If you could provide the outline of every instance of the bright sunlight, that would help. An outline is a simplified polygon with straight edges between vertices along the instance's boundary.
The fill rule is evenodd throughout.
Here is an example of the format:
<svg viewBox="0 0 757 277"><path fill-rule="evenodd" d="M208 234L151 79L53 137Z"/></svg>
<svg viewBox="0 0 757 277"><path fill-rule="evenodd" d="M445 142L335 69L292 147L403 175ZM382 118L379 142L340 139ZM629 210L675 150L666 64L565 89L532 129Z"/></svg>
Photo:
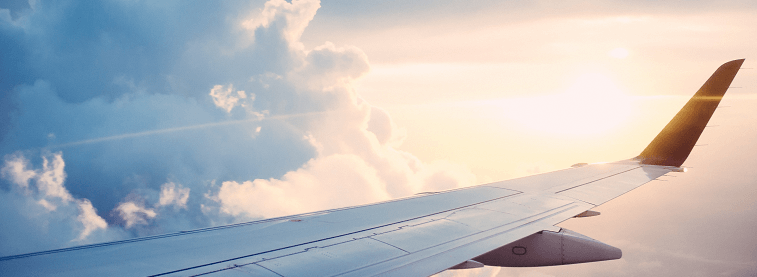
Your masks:
<svg viewBox="0 0 757 277"><path fill-rule="evenodd" d="M609 56L618 59L622 59L626 58L629 54L629 52L627 49L623 48L615 48L608 53Z"/></svg>
<svg viewBox="0 0 757 277"><path fill-rule="evenodd" d="M632 110L631 98L618 88L614 81L605 74L599 73L587 73L578 77L574 84L563 92L555 95L507 99L503 99L501 103L508 117L528 128L543 132L567 135L594 135L606 132L616 127L629 118Z"/></svg>

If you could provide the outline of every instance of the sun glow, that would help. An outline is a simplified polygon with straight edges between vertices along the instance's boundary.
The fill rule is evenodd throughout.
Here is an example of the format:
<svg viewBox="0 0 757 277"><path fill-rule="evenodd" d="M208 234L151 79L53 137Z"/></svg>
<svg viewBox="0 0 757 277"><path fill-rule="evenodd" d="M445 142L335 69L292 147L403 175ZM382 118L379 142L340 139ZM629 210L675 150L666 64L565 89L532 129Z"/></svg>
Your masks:
<svg viewBox="0 0 757 277"><path fill-rule="evenodd" d="M510 99L506 99L502 101L507 117L521 124L530 129L549 133L569 135L582 135L587 134L592 135L606 132L621 124L631 115L632 109L631 97L625 94L607 75L599 73L588 73L578 77L573 85L561 93L554 95Z"/></svg>
<svg viewBox="0 0 757 277"><path fill-rule="evenodd" d="M608 53L609 55L610 56L617 59L622 59L626 58L629 54L629 52L627 49L623 48L615 48Z"/></svg>

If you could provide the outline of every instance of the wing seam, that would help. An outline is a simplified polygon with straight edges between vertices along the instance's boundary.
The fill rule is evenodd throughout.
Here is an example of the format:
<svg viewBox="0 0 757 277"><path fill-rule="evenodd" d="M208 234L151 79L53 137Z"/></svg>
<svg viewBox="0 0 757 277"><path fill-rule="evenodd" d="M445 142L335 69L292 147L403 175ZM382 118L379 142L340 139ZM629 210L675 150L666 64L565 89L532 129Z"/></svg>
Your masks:
<svg viewBox="0 0 757 277"><path fill-rule="evenodd" d="M635 167L624 171L613 174L588 182L584 183L568 188L556 192L553 194L556 194L569 190L582 186L599 181L605 179L621 174L634 170L641 168L640 165L639 167ZM584 202L586 201L581 201Z"/></svg>
<svg viewBox="0 0 757 277"><path fill-rule="evenodd" d="M325 241L331 239L347 236L358 233L388 226L396 224L410 221L434 215L444 213L477 205L517 195L522 193L515 193L508 195L499 197L488 200L470 204L452 209L437 212L404 220L382 225L339 235L316 240L280 248L274 249L252 254L205 264L171 271L152 275L150 277L162 276L179 272L218 264L259 255L296 247L318 242Z"/></svg>

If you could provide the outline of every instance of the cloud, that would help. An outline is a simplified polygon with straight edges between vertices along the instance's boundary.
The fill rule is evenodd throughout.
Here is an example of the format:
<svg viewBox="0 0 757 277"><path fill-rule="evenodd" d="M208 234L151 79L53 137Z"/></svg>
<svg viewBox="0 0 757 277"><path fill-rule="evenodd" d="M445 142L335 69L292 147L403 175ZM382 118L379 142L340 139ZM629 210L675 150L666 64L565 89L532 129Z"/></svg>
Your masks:
<svg viewBox="0 0 757 277"><path fill-rule="evenodd" d="M52 155L52 162L47 157L43 157L43 167L41 172L37 173L36 179L37 188L48 197L55 197L67 202L72 200L72 196L68 192L63 185L66 175L64 171L64 162L60 154Z"/></svg>
<svg viewBox="0 0 757 277"><path fill-rule="evenodd" d="M386 144L390 146L397 147L401 145L406 136L405 130L397 127L392 120L389 114L384 110L378 107L372 107L370 116L368 122L367 130L375 135L380 144Z"/></svg>
<svg viewBox="0 0 757 277"><path fill-rule="evenodd" d="M124 221L126 229L136 225L144 225L148 224L148 220L156 217L157 213L153 209L148 209L137 203L133 202L125 202L117 206L115 210Z"/></svg>
<svg viewBox="0 0 757 277"><path fill-rule="evenodd" d="M233 86L230 85L226 90L221 84L214 86L209 95L212 97L215 104L218 107L229 112L236 106L240 99L244 99L248 97L244 91L236 91L236 93L233 93Z"/></svg>
<svg viewBox="0 0 757 277"><path fill-rule="evenodd" d="M42 168L37 170L27 170L28 165L28 161L20 152L13 155L6 156L5 164L1 171L3 177L11 181L27 195L35 194L40 197L41 204L49 209L54 210L55 206L49 202L59 202L66 203L74 200L64 186L66 175L64 169L65 165L61 153L49 154L42 156ZM34 180L34 185L30 186L30 180Z"/></svg>
<svg viewBox="0 0 757 277"><path fill-rule="evenodd" d="M89 200L85 199L77 202L80 213L77 218L79 222L83 225L83 229L77 239L78 241L84 240L94 231L107 228L107 222L102 218L97 215L96 211Z"/></svg>
<svg viewBox="0 0 757 277"><path fill-rule="evenodd" d="M367 57L363 51L353 46L337 47L332 42L327 42L306 53L304 60L304 66L291 72L289 77L293 80L295 84L308 86L305 88L315 91L329 92L343 88L348 88L350 81L357 79L368 72L370 68Z"/></svg>
<svg viewBox="0 0 757 277"><path fill-rule="evenodd" d="M61 153L48 153L42 156L42 167L33 170L28 159L20 153L5 156L2 172L3 179L10 182L10 187L0 192L0 210L3 214L3 224L10 227L0 228L0 243L4 246L0 251L2 256L29 252L123 238L118 229L108 229L108 224L97 212L89 200L73 197L64 186L65 178L65 165Z"/></svg>
<svg viewBox="0 0 757 277"><path fill-rule="evenodd" d="M266 2L264 8L257 13L253 14L251 19L245 20L242 24L246 29L254 31L258 29L274 29L278 30L290 45L296 47L302 47L299 40L303 32L315 15L320 6L320 1L314 0L303 0L288 2L284 0L272 0Z"/></svg>
<svg viewBox="0 0 757 277"><path fill-rule="evenodd" d="M5 165L0 172L3 178L6 178L21 188L24 192L28 193L29 181L37 175L35 171L26 169L28 162L22 155L12 155L6 158Z"/></svg>
<svg viewBox="0 0 757 277"><path fill-rule="evenodd" d="M166 206L173 205L178 208L182 208L186 209L186 204L189 197L190 188L184 188L180 185L181 184L177 185L172 182L170 182L163 185L162 184L158 206Z"/></svg>
<svg viewBox="0 0 757 277"><path fill-rule="evenodd" d="M376 170L360 158L354 155L335 154L322 158L312 160L300 169L287 173L280 179L258 179L241 183L229 181L223 183L216 197L221 204L222 211L236 216L245 212L253 217L268 217L279 216L360 204L385 200L390 198L378 176ZM339 193L343 197L335 197L335 192Z"/></svg>
<svg viewBox="0 0 757 277"><path fill-rule="evenodd" d="M2 223L26 222L0 231L0 241L4 244L22 237L29 243L11 244L0 255L41 250L99 241L227 224L246 220L360 204L474 184L476 179L465 167L443 162L424 163L408 152L397 150L405 135L386 112L363 100L351 84L371 70L367 55L357 47L326 42L309 50L299 40L321 4L317 1L293 1L273 0L265 2L226 2L219 4L164 3L107 1L92 3L38 1L27 11L0 18L0 37L7 42L0 46L0 59L10 70L0 72L3 105L10 105L0 135L0 154L7 155L3 175L0 213L11 214ZM47 241L40 233L57 235Z"/></svg>

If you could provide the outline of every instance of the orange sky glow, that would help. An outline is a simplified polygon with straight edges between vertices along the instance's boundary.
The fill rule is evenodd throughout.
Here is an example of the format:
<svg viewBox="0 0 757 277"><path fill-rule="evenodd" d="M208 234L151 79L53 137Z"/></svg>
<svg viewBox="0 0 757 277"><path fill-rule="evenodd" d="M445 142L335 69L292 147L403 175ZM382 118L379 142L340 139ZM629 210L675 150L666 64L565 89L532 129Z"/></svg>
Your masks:
<svg viewBox="0 0 757 277"><path fill-rule="evenodd" d="M0 230L0 256L11 255L257 220L264 218L357 205L560 170L578 163L612 162L636 157L721 64L736 59L747 59L685 164L689 172L670 174L598 207L601 216L571 219L558 225L622 249L622 260L541 268L485 268L442 272L438 276L757 276L757 161L757 4L747 0L686 1L404 1L264 0L237 2L64 2L23 0L0 2L0 62L0 157L0 211L5 215Z"/></svg>
<svg viewBox="0 0 757 277"><path fill-rule="evenodd" d="M576 163L613 161L636 156L720 64L735 59L747 59L710 124L717 127L706 130L697 147L685 165L694 167L693 172L654 182L600 207L603 216L587 220L570 220L562 225L628 250L624 261L535 269L490 269L473 272L443 273L444 276L598 276L676 275L683 267L708 275L756 268L754 247L740 247L737 254L724 258L708 252L706 246L720 243L735 245L714 237L732 235L745 226L757 227L753 219L745 223L741 218L756 215L755 199L739 193L727 195L746 187L755 196L752 177L739 176L743 182L724 190L717 190L725 176L744 174L734 168L749 168L749 153L757 154L750 142L757 137L757 74L754 51L757 47L754 9L697 10L688 12L662 11L645 11L643 6L634 11L609 11L555 13L550 10L543 15L532 18L498 18L498 8L460 15L429 15L422 20L407 19L384 27L365 24L367 32L353 27L337 33L337 23L347 23L347 18L315 18L302 38L306 45L324 40L357 46L367 53L372 71L355 82L354 87L361 97L389 112L397 126L404 129L407 135L400 148L426 161L442 160L464 165L474 173L478 184L562 169ZM733 219L727 223L714 217Z"/></svg>

